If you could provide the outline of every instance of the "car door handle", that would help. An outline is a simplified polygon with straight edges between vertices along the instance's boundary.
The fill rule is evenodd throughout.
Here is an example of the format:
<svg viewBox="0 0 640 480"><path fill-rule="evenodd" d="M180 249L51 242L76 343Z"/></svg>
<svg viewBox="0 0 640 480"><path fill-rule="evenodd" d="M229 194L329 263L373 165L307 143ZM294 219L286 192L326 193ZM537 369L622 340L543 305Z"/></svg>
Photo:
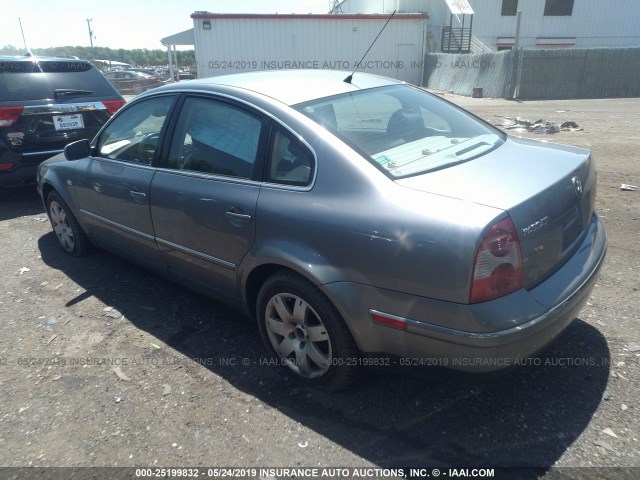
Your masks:
<svg viewBox="0 0 640 480"><path fill-rule="evenodd" d="M142 199L146 198L146 193L142 192L140 192L134 189L130 191L130 195L135 199Z"/></svg>
<svg viewBox="0 0 640 480"><path fill-rule="evenodd" d="M251 216L246 214L240 213L242 211L239 209L237 209L241 211L236 211L236 209L232 209L226 212L225 211L225 216L229 219L235 222L247 223L251 222L252 218Z"/></svg>

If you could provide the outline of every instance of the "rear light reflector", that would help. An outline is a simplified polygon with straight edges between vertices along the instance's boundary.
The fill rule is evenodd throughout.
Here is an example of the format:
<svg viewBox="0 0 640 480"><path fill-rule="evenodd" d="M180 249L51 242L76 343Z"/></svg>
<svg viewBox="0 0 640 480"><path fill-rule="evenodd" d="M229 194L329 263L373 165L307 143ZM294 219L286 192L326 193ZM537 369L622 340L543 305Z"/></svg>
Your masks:
<svg viewBox="0 0 640 480"><path fill-rule="evenodd" d="M375 323L386 326L402 330L406 330L408 326L407 322L397 317L392 316L378 312L371 311L371 317Z"/></svg>
<svg viewBox="0 0 640 480"><path fill-rule="evenodd" d="M0 128L5 127L10 127L14 125L20 117L24 108L23 106L18 106L16 107L0 107Z"/></svg>
<svg viewBox="0 0 640 480"><path fill-rule="evenodd" d="M0 163L0 171L6 171L11 170L14 166L14 164L12 163Z"/></svg>
<svg viewBox="0 0 640 480"><path fill-rule="evenodd" d="M500 297L523 287L523 271L520 244L516 229L510 217L507 217L490 228L483 237L475 257L470 297L470 303L482 302Z"/></svg>
<svg viewBox="0 0 640 480"><path fill-rule="evenodd" d="M105 106L109 113L111 115L115 114L126 102L125 100L112 100L108 101L104 101L102 102L104 106Z"/></svg>

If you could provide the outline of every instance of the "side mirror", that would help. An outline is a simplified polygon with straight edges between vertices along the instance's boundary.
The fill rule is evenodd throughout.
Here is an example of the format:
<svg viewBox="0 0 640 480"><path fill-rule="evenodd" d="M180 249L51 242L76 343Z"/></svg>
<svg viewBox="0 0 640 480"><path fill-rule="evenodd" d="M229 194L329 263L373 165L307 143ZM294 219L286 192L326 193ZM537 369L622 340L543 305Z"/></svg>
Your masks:
<svg viewBox="0 0 640 480"><path fill-rule="evenodd" d="M91 149L89 140L83 139L71 143L67 145L64 149L64 155L67 160L77 160L89 157L91 153Z"/></svg>

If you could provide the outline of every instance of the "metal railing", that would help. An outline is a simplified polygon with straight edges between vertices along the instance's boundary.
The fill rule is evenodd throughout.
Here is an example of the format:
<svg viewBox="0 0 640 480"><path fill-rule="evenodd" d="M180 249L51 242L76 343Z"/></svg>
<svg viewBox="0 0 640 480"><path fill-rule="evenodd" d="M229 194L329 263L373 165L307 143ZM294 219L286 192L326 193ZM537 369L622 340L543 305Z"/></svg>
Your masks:
<svg viewBox="0 0 640 480"><path fill-rule="evenodd" d="M446 26L442 29L441 51L445 53L471 53L471 41L472 37L471 32L471 28L457 28Z"/></svg>
<svg viewBox="0 0 640 480"><path fill-rule="evenodd" d="M492 53L497 51L497 49L488 43L483 39L477 36L472 34L471 39L471 53Z"/></svg>

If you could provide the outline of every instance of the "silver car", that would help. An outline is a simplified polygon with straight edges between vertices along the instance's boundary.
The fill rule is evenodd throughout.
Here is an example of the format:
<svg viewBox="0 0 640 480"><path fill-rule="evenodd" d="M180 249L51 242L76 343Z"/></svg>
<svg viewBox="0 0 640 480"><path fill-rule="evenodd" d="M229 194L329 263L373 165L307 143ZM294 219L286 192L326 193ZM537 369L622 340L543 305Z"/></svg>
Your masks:
<svg viewBox="0 0 640 480"><path fill-rule="evenodd" d="M518 364L553 340L576 316L589 295L606 252L606 232L594 211L597 172L590 151L508 136L465 111L421 89L394 80L366 74L330 71L282 71L232 75L174 84L138 96L114 116L92 141L78 141L40 167L38 187L58 240L70 255L84 256L92 243L142 264L242 310L257 323L268 352L284 370L309 383L334 391L349 385L361 365L438 365L466 371L490 371Z"/></svg>

